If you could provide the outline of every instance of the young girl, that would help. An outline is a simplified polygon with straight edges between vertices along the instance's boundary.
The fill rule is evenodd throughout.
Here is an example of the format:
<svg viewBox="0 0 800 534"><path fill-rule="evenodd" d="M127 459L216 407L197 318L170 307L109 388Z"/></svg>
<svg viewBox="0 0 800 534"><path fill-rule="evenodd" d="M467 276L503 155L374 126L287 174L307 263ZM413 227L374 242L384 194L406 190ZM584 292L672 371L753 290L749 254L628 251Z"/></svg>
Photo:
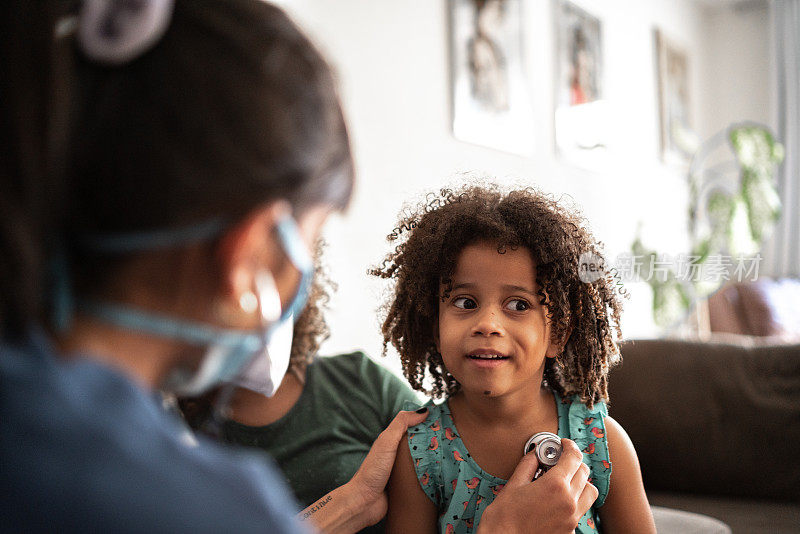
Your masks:
<svg viewBox="0 0 800 534"><path fill-rule="evenodd" d="M618 351L611 331L621 336L618 324L621 307L613 285L604 278L582 282L578 259L586 252L600 258L600 245L584 227L584 221L544 195L529 189L503 194L495 188L467 187L455 192L445 190L413 213L406 214L388 239L406 238L373 274L396 280L395 293L383 326L384 350L390 341L400 353L405 375L413 388L445 401L440 404L428 403L429 415L425 422L408 430L408 441L401 444L390 482L388 532L422 532L467 533L476 531L484 510L499 494L522 457L524 445L533 434L545 431L573 440L584 453L584 476L598 489L598 498L576 526L578 532L638 532L656 532L634 448L622 427L607 415L607 372Z"/></svg>

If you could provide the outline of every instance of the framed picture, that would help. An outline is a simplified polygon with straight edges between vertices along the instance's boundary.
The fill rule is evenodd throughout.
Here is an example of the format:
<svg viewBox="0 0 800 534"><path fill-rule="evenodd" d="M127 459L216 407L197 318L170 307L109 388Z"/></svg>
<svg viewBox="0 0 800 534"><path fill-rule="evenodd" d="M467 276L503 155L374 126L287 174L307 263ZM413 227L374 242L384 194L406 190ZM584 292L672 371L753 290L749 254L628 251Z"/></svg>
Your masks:
<svg viewBox="0 0 800 534"><path fill-rule="evenodd" d="M528 82L524 74L522 55L521 0L449 0L451 45L452 124L454 136L460 140L523 155L531 155L533 151L533 121Z"/></svg>
<svg viewBox="0 0 800 534"><path fill-rule="evenodd" d="M554 6L557 46L556 71L555 138L557 151L560 157L575 165L593 169L604 164L607 156L610 116L607 102L604 98L602 25L599 19L567 0L555 0Z"/></svg>
<svg viewBox="0 0 800 534"><path fill-rule="evenodd" d="M696 137L692 128L691 117L689 79L689 61L686 53L667 38L660 30L656 29L654 35L657 71L657 82L659 102L661 156L665 163L686 165L695 149Z"/></svg>

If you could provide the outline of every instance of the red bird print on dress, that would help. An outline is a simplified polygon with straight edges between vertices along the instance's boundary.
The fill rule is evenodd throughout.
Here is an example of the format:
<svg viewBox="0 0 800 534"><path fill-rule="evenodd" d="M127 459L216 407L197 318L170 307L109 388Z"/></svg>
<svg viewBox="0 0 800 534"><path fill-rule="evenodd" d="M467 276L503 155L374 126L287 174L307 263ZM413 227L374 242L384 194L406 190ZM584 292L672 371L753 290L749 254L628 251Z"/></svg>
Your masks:
<svg viewBox="0 0 800 534"><path fill-rule="evenodd" d="M424 486L428 485L429 481L430 481L430 477L428 472L425 472L420 479L420 483Z"/></svg>
<svg viewBox="0 0 800 534"><path fill-rule="evenodd" d="M457 436L452 430L452 429L448 427L446 428L445 429L445 438L451 441L454 440Z"/></svg>
<svg viewBox="0 0 800 534"><path fill-rule="evenodd" d="M595 427L591 429L592 434L597 438L603 438L604 436L604 434L602 430L596 427Z"/></svg>
<svg viewBox="0 0 800 534"><path fill-rule="evenodd" d="M474 489L478 486L480 479L477 477L473 477L473 478L467 481L465 481L466 486L470 489Z"/></svg>
<svg viewBox="0 0 800 534"><path fill-rule="evenodd" d="M499 494L502 489L504 488L505 484L498 484L500 485L492 486L491 489L492 491L495 496Z"/></svg>
<svg viewBox="0 0 800 534"><path fill-rule="evenodd" d="M446 526L445 534L454 534L454 527L453 525L448 523Z"/></svg>
<svg viewBox="0 0 800 534"><path fill-rule="evenodd" d="M590 443L587 447L587 448L582 451L585 453L590 454L594 454L595 450L595 445L594 443Z"/></svg>
<svg viewBox="0 0 800 534"><path fill-rule="evenodd" d="M455 450L453 452L454 459L457 461L464 461L459 451Z"/></svg>
<svg viewBox="0 0 800 534"><path fill-rule="evenodd" d="M438 440L436 436L432 436L431 439L430 446L429 444L428 450L434 451L438 449Z"/></svg>
<svg viewBox="0 0 800 534"><path fill-rule="evenodd" d="M438 419L434 424L429 427L431 430L435 431L439 431L440 429L440 422Z"/></svg>

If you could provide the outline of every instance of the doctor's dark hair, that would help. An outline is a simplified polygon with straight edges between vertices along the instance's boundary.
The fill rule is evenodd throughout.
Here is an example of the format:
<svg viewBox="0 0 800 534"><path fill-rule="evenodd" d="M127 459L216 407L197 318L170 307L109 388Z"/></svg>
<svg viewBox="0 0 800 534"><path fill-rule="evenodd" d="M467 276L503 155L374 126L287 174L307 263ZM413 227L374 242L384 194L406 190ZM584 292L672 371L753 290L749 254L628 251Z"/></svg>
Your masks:
<svg viewBox="0 0 800 534"><path fill-rule="evenodd" d="M382 326L384 356L389 342L399 351L404 374L412 388L438 398L458 392L460 385L447 370L434 342L440 303L448 298L458 258L464 247L479 241L487 241L497 246L498 252L519 247L528 248L536 266L536 277L541 305L545 306L551 325L551 341L564 350L554 359L547 358L544 379L562 397L577 395L590 407L596 402L608 399L607 372L619 353L616 341L622 337L619 325L621 303L612 282L604 277L587 284L579 278L579 259L584 252L602 258L602 244L592 237L583 218L562 206L555 200L531 188L504 193L496 186L467 186L457 190L442 189L439 194L431 193L417 207L403 211L395 230L386 238L391 242L402 241L370 274L393 281L394 296L386 305L386 316Z"/></svg>
<svg viewBox="0 0 800 534"><path fill-rule="evenodd" d="M279 8L258 0L177 0L166 33L148 51L120 66L101 65L83 56L68 23L79 2L7 2L0 10L3 25L0 67L6 74L0 82L0 138L7 154L0 164L0 337L16 337L47 313L46 272L57 248L68 256L78 289L103 288L128 257L101 257L74 246L80 236L124 234L187 227L218 219L234 223L269 200L288 199L296 217L312 206L323 204L342 210L348 205L353 189L354 170L349 139L332 71L315 47Z"/></svg>

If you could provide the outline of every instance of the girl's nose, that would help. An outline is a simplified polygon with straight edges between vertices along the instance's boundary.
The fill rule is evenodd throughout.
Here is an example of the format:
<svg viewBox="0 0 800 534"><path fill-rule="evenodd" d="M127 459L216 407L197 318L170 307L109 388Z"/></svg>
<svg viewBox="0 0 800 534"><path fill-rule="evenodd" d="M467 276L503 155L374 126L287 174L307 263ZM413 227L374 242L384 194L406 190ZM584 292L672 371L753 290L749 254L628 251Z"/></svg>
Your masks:
<svg viewBox="0 0 800 534"><path fill-rule="evenodd" d="M502 326L501 319L502 315L498 311L491 307L483 309L476 317L472 330L472 335L480 336L503 335L504 331Z"/></svg>

